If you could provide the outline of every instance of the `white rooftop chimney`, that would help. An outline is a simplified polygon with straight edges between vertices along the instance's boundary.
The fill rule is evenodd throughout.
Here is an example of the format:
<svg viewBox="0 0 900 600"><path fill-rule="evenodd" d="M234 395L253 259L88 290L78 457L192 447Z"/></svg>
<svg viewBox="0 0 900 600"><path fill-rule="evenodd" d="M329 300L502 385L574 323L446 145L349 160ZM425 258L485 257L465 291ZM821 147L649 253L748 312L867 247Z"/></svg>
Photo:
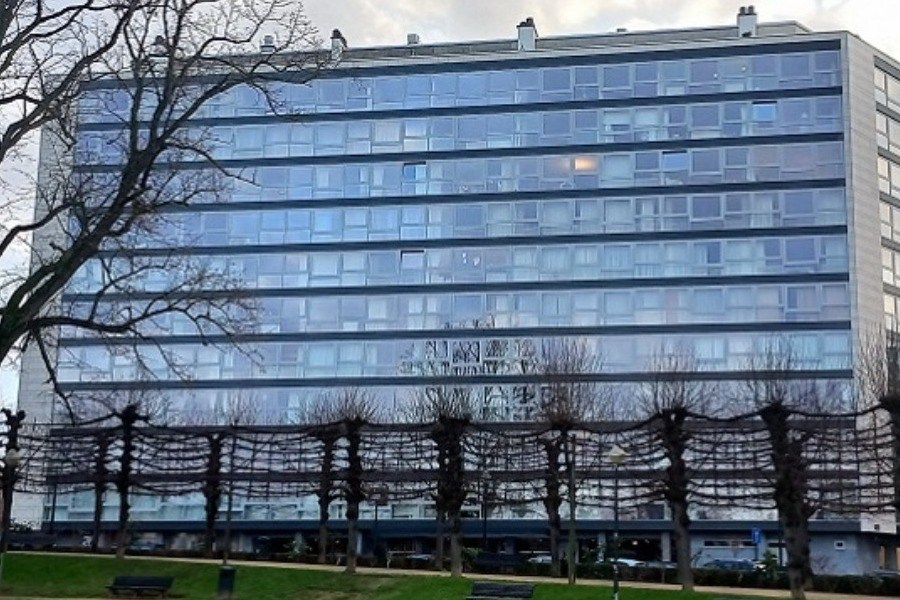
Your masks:
<svg viewBox="0 0 900 600"><path fill-rule="evenodd" d="M263 36L262 40L259 47L260 52L267 54L274 53L276 49L275 42L275 35L268 34Z"/></svg>
<svg viewBox="0 0 900 600"><path fill-rule="evenodd" d="M518 34L518 51L534 51L536 48L536 40L538 36L533 18L532 17L528 17L517 26Z"/></svg>
<svg viewBox="0 0 900 600"><path fill-rule="evenodd" d="M751 5L746 7L740 7L737 17L737 24L739 36L743 38L748 37L757 37L757 29L758 17L754 6Z"/></svg>
<svg viewBox="0 0 900 600"><path fill-rule="evenodd" d="M331 60L337 61L341 59L343 51L347 49L347 42L339 29L334 29L331 36Z"/></svg>
<svg viewBox="0 0 900 600"><path fill-rule="evenodd" d="M411 34L407 34L407 45L419 45L421 40L419 35L415 33L409 33Z"/></svg>

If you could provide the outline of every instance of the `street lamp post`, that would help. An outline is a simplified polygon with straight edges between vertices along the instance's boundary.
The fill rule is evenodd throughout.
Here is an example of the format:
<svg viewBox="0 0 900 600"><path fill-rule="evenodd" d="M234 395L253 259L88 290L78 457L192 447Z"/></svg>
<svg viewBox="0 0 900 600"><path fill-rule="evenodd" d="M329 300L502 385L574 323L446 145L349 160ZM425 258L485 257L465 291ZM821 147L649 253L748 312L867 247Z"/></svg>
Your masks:
<svg viewBox="0 0 900 600"><path fill-rule="evenodd" d="M608 452L607 458L614 467L614 490L613 501L614 521L613 544L613 591L612 600L619 600L619 568L618 561L619 557L620 533L619 506L619 469L629 455L618 445L614 445L612 449Z"/></svg>
<svg viewBox="0 0 900 600"><path fill-rule="evenodd" d="M482 552L487 552L487 532L488 510L488 498L489 484L491 477L490 473L486 468L483 469L481 474L482 484L482 504L481 508L482 518Z"/></svg>
<svg viewBox="0 0 900 600"><path fill-rule="evenodd" d="M374 505L374 509L373 544L373 553L376 562L376 566L381 566L381 554L379 524L379 517L380 507L385 504L386 494L385 488L380 487L376 487L371 496Z"/></svg>
<svg viewBox="0 0 900 600"><path fill-rule="evenodd" d="M231 434L231 453L229 459L228 492L226 508L225 538L222 550L222 560L220 565L217 586L217 600L229 600L233 597L236 577L236 568L229 564L229 558L232 540L232 519L234 492L235 462L237 447L237 431L232 427Z"/></svg>

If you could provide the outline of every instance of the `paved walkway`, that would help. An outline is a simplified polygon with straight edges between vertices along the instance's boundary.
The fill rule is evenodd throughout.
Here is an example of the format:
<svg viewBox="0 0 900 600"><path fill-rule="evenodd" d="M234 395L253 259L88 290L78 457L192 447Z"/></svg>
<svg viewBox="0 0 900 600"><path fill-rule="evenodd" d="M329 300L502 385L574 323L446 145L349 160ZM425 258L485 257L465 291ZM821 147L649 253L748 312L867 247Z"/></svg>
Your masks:
<svg viewBox="0 0 900 600"><path fill-rule="evenodd" d="M697 586L695 591L749 598L790 598L790 593L785 590L778 590L743 588L734 588L714 586ZM239 566L255 566L288 569L300 569L342 572L345 568L341 566L265 561L245 561L237 560L230 563ZM449 576L448 572L442 572L406 569L392 569L361 567L357 570L360 574L390 576ZM464 573L464 577L471 579L517 581L536 583L563 584L563 580L547 577ZM870 596L817 592L807 592L807 600L886 600L887 596ZM213 559L157 557L152 556L129 556L129 560L160 560L184 562L219 564L221 560ZM672 591L680 589L678 585L627 581L622 583L623 588L655 589ZM611 583L605 580L582 579L578 581L577 585L610 587ZM17 597L16 600L48 600L43 598L33 598ZM89 599L69 598L68 600L97 600ZM113 555L98 555L113 558Z"/></svg>

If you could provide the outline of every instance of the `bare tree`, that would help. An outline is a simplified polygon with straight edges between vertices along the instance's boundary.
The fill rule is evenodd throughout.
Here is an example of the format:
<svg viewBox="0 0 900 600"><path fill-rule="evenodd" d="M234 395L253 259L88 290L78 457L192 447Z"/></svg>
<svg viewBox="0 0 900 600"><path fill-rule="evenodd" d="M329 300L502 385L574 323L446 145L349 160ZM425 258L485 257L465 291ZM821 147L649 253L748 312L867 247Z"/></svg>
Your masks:
<svg viewBox="0 0 900 600"><path fill-rule="evenodd" d="M816 434L816 429L802 426L800 421L805 418L824 416L833 413L833 398L829 397L830 391L819 382L800 377L800 364L803 358L797 354L786 340L776 340L750 365L751 374L745 386L745 400L749 400L754 410L754 415L761 423L766 436L765 444L773 474L771 493L783 532L788 561L787 568L792 597L802 599L812 584L812 567L810 559L810 544L809 521L817 509L811 493L811 475L809 447Z"/></svg>
<svg viewBox="0 0 900 600"><path fill-rule="evenodd" d="M575 459L576 440L573 433L582 426L587 418L596 414L601 404L600 389L588 376L597 372L602 367L599 357L593 354L584 340L556 340L543 343L538 354L537 369L542 378L541 400L537 413L538 420L548 429L541 439L546 461L543 502L548 518L550 541L552 575L560 575L559 543L561 527L562 483L561 476L565 477L569 507L567 558L569 583L574 583L575 579L577 537L575 529L576 500Z"/></svg>
<svg viewBox="0 0 900 600"><path fill-rule="evenodd" d="M889 503L895 514L900 515L900 331L877 327L864 332L860 337L856 350L857 379L861 397L858 408L860 412L860 425L865 431L864 449L867 469L861 475L861 488L867 504L879 508L885 508L881 499L885 486L883 479L888 481L890 498ZM868 411L874 406L881 410L872 413Z"/></svg>
<svg viewBox="0 0 900 600"><path fill-rule="evenodd" d="M7 457L11 457L13 452L19 452L19 433L26 415L25 411L20 410L15 412L5 407L0 413L3 417L3 432L4 442L3 447L4 463L0 472L0 489L2 489L2 511L0 515L2 530L0 534L0 554L5 553L9 546L9 536L14 488L18 478L17 465L11 464Z"/></svg>
<svg viewBox="0 0 900 600"><path fill-rule="evenodd" d="M156 343L149 332L161 325L164 314L179 313L212 343L230 343L229 335L252 328L251 303L239 293L238 276L180 252L178 240L161 225L168 211L194 203L216 201L236 177L252 180L212 156L213 137L196 121L213 101L235 90L250 90L271 113L289 113L282 95L287 77L302 84L332 60L319 50L319 39L297 3L286 0L176 0L115 2L108 0L81 0L59 3L42 0L9 0L0 15L0 106L5 127L0 127L0 166L22 154L31 134L42 128L42 173L37 185L33 218L23 218L29 207L16 204L1 207L15 217L4 221L0 238L0 257L34 240L30 273L5 273L0 281L0 360L33 345L53 373L57 334L90 336L120 348L130 346L139 357L152 347L173 372L188 367L173 352ZM263 33L273 34L271 52L256 51ZM98 128L89 127L98 114L108 121ZM67 404L74 421L78 408ZM71 295L65 303L59 300L63 291ZM63 391L52 374L57 393Z"/></svg>
<svg viewBox="0 0 900 600"><path fill-rule="evenodd" d="M367 392L359 388L346 388L337 393L333 408L341 426L341 433L346 442L346 466L344 482L344 495L347 503L346 516L348 527L347 558L346 572L351 573L356 572L357 562L357 535L360 504L367 499L364 487L364 477L362 445L362 432L365 425L371 422L377 413L376 400Z"/></svg>
<svg viewBox="0 0 900 600"><path fill-rule="evenodd" d="M661 494L668 504L671 513L678 577L682 589L692 591L694 587L690 538L689 498L691 485L688 467L691 438L689 420L704 416L710 416L713 412L713 391L709 383L696 378L697 364L692 354L684 351L667 352L661 349L651 360L647 370L651 377L642 387L639 401L640 417L646 421L650 434L650 445L659 447L667 464L660 482Z"/></svg>
<svg viewBox="0 0 900 600"><path fill-rule="evenodd" d="M121 411L117 411L114 416L119 422L120 437L121 445L118 449L119 469L114 475L113 482L119 496L119 504L116 543L117 543L116 554L118 558L124 557L128 541L128 530L130 514L130 494L133 483L132 475L135 459L136 428L137 423L145 418L139 411L138 404L128 404Z"/></svg>
<svg viewBox="0 0 900 600"><path fill-rule="evenodd" d="M109 451L111 442L109 432L101 431L96 434L96 443L94 451L93 478L93 492L92 535L90 545L91 552L98 552L101 531L104 500L109 474L108 464L110 460Z"/></svg>
<svg viewBox="0 0 900 600"><path fill-rule="evenodd" d="M342 436L341 427L335 410L330 398L324 396L312 411L311 420L314 425L312 435L320 445L320 466L316 494L319 512L318 555L318 564L326 564L328 560L329 531L328 526L330 505L333 501L339 497L337 468L335 463L338 443Z"/></svg>
<svg viewBox="0 0 900 600"><path fill-rule="evenodd" d="M205 557L210 558L214 556L216 536L216 526L222 494L222 466L223 444L226 438L222 432L210 433L205 436L208 447L208 455L203 484L201 490L204 497L204 540L203 553Z"/></svg>
<svg viewBox="0 0 900 600"><path fill-rule="evenodd" d="M468 487L465 475L465 453L464 439L472 419L471 399L467 388L455 388L446 393L442 393L431 396L426 405L426 409L431 413L434 423L430 435L437 448L438 460L438 471L437 494L450 525L450 542L451 576L459 577L462 573L461 514L462 506L468 494Z"/></svg>
<svg viewBox="0 0 900 600"><path fill-rule="evenodd" d="M461 517L462 507L469 492L469 483L466 476L466 437L473 421L474 405L471 388L465 385L428 385L420 390L411 407L408 417L415 422L429 425L428 438L433 442L436 455L437 477L435 495L435 501L438 523L438 544L443 546L443 523L445 518L449 524L451 576L457 577L462 575L462 545L461 541L462 523Z"/></svg>

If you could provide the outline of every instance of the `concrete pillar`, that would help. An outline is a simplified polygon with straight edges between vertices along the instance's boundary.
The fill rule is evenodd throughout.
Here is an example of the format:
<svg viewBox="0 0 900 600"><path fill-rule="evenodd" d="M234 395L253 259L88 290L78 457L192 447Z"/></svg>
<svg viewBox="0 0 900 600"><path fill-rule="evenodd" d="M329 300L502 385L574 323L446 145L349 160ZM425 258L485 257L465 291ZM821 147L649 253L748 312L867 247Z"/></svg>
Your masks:
<svg viewBox="0 0 900 600"><path fill-rule="evenodd" d="M898 570L898 551L900 551L896 542L893 543L889 542L884 546L885 562L884 569L891 570Z"/></svg>
<svg viewBox="0 0 900 600"><path fill-rule="evenodd" d="M672 554L671 550L672 546L671 532L662 532L660 536L661 552L661 560L664 562L672 562Z"/></svg>

